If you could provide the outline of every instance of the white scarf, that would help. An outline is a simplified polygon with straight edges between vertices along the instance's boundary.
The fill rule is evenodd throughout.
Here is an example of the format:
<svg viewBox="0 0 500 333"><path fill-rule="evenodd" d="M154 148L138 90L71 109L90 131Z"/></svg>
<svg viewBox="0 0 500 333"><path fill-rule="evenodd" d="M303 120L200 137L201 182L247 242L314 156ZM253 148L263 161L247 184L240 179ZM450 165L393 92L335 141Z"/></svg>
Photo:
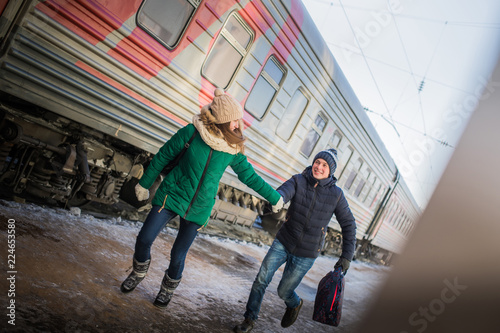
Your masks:
<svg viewBox="0 0 500 333"><path fill-rule="evenodd" d="M200 134L203 141L213 149L219 151L228 153L234 155L238 153L239 151L237 147L231 147L227 142L222 136L216 136L206 129L203 123L200 119L200 115L198 114L193 117L192 122Z"/></svg>

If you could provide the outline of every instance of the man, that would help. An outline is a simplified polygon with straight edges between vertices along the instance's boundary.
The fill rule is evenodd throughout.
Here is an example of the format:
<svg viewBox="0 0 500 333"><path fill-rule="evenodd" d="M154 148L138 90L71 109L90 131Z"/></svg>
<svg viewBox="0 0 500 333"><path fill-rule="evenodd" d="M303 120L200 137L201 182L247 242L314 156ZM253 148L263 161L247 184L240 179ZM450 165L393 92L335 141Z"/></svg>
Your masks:
<svg viewBox="0 0 500 333"><path fill-rule="evenodd" d="M303 303L295 291L305 275L313 265L322 248L329 223L334 213L342 229L343 241L342 254L335 267L342 266L342 270L346 273L354 254L356 229L355 221L343 192L336 184L337 179L333 175L337 165L337 152L334 148L319 152L315 157L312 166L307 167L302 174L294 175L277 189L285 203L291 201L287 214L286 221L278 232L276 238L265 257L252 286L244 315L244 321L233 329L235 333L250 332L253 328L258 317L265 290L271 281L274 274L282 264L286 263L282 278L278 287L278 296L285 301L287 308L281 322L281 327L289 327L295 322Z"/></svg>

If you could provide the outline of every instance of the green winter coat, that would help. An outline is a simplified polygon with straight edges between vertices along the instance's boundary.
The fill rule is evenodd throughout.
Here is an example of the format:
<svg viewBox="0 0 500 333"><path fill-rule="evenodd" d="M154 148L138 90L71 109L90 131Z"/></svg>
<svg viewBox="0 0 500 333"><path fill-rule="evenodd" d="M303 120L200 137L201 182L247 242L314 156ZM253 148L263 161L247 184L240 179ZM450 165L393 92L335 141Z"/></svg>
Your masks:
<svg viewBox="0 0 500 333"><path fill-rule="evenodd" d="M185 219L200 225L204 225L208 222L216 197L220 180L227 166L231 166L234 172L238 175L238 179L258 193L272 204L276 204L281 196L255 172L252 166L247 160L246 156L240 153L232 154L215 150L205 143L198 132L180 162L162 181L152 201L152 205L160 206L176 213ZM168 142L162 146L152 160L149 166L138 183L148 190L165 166L178 155L196 130L192 123L179 130ZM201 183L200 181L206 167L205 174Z"/></svg>

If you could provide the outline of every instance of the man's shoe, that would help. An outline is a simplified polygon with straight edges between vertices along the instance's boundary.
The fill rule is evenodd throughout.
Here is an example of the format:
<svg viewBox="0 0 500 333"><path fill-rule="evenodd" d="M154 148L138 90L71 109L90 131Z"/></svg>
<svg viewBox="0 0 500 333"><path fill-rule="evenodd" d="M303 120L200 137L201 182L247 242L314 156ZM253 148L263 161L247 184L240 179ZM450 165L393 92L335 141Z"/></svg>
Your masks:
<svg viewBox="0 0 500 333"><path fill-rule="evenodd" d="M255 320L252 320L248 318L245 318L243 322L240 324L234 327L233 330L236 333L246 333L250 332L253 328L255 323Z"/></svg>
<svg viewBox="0 0 500 333"><path fill-rule="evenodd" d="M297 307L293 308L289 308L287 307L286 311L283 317L281 322L281 326L285 328L291 326L296 320L303 304L303 300L301 299L299 304Z"/></svg>

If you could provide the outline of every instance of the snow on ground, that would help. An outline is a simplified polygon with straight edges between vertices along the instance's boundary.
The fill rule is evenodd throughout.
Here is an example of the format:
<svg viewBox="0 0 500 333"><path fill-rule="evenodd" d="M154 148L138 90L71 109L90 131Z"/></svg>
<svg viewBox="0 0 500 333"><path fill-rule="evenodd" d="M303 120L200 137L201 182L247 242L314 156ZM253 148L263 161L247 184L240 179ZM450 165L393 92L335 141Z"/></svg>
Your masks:
<svg viewBox="0 0 500 333"><path fill-rule="evenodd" d="M116 218L99 218L79 212L0 200L0 234L2 253L1 268L4 277L0 281L2 307L5 313L1 321L2 331L13 332L231 332L232 328L242 320L246 302L253 280L268 249L267 245L258 245L237 240L200 234L188 253L182 281L167 309L161 310L152 305L168 262L171 245L177 232L174 228L166 227L153 245L151 268L145 280L130 294L121 294L120 285L130 271L135 238L142 223ZM304 299L304 305L295 324L285 329L279 326L286 307L276 292L283 268L277 272L264 297L260 315L253 332L354 332L375 293L390 271L390 268L354 261L347 275L342 318L339 328L327 326L311 320L318 281L334 266L338 258L323 256L318 259L297 290L298 295ZM10 228L15 230L15 268L8 267L7 239ZM14 312L6 308L13 299L15 306ZM12 275L16 276L14 280L5 278ZM9 275L9 271L17 272Z"/></svg>

